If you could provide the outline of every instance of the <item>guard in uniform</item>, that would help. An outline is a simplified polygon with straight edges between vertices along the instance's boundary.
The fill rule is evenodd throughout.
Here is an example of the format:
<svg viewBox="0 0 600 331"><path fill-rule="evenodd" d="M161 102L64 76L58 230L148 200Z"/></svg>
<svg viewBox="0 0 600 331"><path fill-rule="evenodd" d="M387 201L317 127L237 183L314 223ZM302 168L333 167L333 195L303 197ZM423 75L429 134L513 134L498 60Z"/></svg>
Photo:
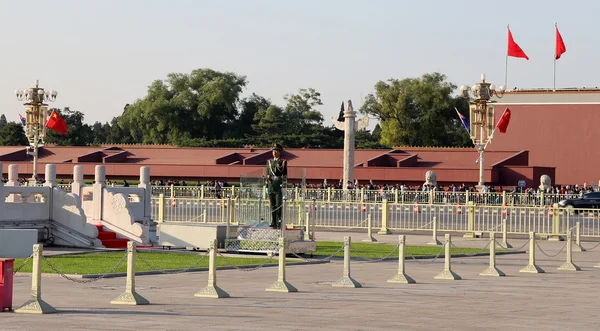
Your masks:
<svg viewBox="0 0 600 331"><path fill-rule="evenodd" d="M283 196L283 190L285 190L287 183L287 160L282 159L280 156L283 149L280 144L274 144L272 149L273 159L267 161L266 169L267 175L267 188L271 211L271 220L270 227L275 228L281 228Z"/></svg>

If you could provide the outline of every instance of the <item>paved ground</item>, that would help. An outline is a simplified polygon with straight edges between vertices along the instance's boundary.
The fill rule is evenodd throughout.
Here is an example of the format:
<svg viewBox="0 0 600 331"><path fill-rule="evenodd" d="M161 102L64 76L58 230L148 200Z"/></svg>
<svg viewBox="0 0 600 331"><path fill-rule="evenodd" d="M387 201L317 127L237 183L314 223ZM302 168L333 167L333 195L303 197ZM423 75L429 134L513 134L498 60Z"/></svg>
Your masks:
<svg viewBox="0 0 600 331"><path fill-rule="evenodd" d="M43 299L59 310L59 314L36 316L0 312L1 330L377 330L594 330L600 329L597 304L600 269L592 268L600 262L600 246L591 251L574 253L574 262L583 268L581 272L559 271L555 269L564 262L564 252L552 258L537 252L539 266L546 270L546 274L525 274L518 271L527 264L528 254L498 255L497 266L508 275L501 278L478 276L487 267L488 257L454 258L452 269L464 279L457 281L435 280L434 276L443 270L443 257L430 264L426 261L407 261L407 274L416 280L417 284L390 284L385 281L397 273L397 262L352 263L352 277L363 284L363 288L333 288L330 284L342 275L342 265L340 261L316 265L289 266L287 270L287 280L299 289L299 293L271 293L263 290L277 279L277 269L270 267L251 272L227 270L218 272L218 284L233 297L226 299L211 299L197 298L192 295L206 285L206 271L174 275L141 276L136 278L138 292L152 303L147 306L116 306L109 303L124 290L125 278L106 279L90 284L76 284L61 278L43 278ZM30 288L30 276L19 276L15 278L14 301L17 307L28 299ZM317 232L319 240L341 240L344 235L353 235L353 242L364 239L365 233ZM485 247L486 239L466 240L456 237L456 246ZM565 243L541 241L540 245L548 254L556 254ZM429 241L429 237L410 235L409 244L420 244ZM381 241L395 242L398 236L375 236ZM515 239L511 242L516 248L524 244L524 240ZM596 243L588 242L583 247L593 247Z"/></svg>

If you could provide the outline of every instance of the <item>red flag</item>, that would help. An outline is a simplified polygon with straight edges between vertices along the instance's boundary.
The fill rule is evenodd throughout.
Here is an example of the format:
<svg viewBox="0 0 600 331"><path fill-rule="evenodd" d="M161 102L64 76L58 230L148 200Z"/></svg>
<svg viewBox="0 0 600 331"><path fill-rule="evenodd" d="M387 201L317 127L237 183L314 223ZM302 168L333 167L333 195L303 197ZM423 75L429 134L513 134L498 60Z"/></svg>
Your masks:
<svg viewBox="0 0 600 331"><path fill-rule="evenodd" d="M555 58L556 60L560 59L561 55L566 52L566 47L563 40L561 35L557 27L558 26L555 26L556 30L556 49Z"/></svg>
<svg viewBox="0 0 600 331"><path fill-rule="evenodd" d="M528 56L525 53L521 48L514 40L511 32L509 28L508 30L508 46L507 55L512 57L523 58L529 60Z"/></svg>
<svg viewBox="0 0 600 331"><path fill-rule="evenodd" d="M507 128L509 124L511 116L511 112L509 108L506 108L506 109L498 122L496 126L499 130L502 133L506 133Z"/></svg>
<svg viewBox="0 0 600 331"><path fill-rule="evenodd" d="M49 119L46 124L46 127L57 132L61 133L66 136L67 134L67 125L64 119L54 110L53 111Z"/></svg>

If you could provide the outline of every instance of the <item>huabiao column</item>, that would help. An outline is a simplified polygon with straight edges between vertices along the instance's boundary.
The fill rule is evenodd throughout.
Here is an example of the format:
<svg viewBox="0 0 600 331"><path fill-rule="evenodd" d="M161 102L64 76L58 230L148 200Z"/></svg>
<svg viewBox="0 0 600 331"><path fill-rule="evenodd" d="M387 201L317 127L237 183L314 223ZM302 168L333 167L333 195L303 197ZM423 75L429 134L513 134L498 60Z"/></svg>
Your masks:
<svg viewBox="0 0 600 331"><path fill-rule="evenodd" d="M356 113L353 109L351 100L349 100L347 109L344 113L344 122L338 121L334 118L331 118L336 128L344 131L344 154L343 177L343 188L346 189L348 182L354 182L354 164L355 142L355 131L364 129L368 126L369 118L365 117L357 121L355 120L356 116Z"/></svg>

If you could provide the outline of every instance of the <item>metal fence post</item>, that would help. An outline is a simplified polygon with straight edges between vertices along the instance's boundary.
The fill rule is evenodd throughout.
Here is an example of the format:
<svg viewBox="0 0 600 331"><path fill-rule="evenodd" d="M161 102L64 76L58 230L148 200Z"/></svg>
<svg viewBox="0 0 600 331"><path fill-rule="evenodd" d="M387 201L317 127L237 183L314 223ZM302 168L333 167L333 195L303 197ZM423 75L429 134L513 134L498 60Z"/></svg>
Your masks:
<svg viewBox="0 0 600 331"><path fill-rule="evenodd" d="M467 209L468 217L467 232L462 236L465 238L474 238L476 237L474 232L475 226L475 208L476 208L475 204L471 201L470 200L467 204Z"/></svg>
<svg viewBox="0 0 600 331"><path fill-rule="evenodd" d="M203 200L204 198L205 189L204 185L201 185L200 188L200 199Z"/></svg>
<svg viewBox="0 0 600 331"><path fill-rule="evenodd" d="M370 212L367 216L367 239L362 240L365 242L377 242L377 241L372 235L372 216Z"/></svg>
<svg viewBox="0 0 600 331"><path fill-rule="evenodd" d="M552 235L547 239L550 241L561 241L565 239L561 236L560 228L561 222L561 220L560 213L558 204L553 204L552 209L553 209L552 224ZM543 204L541 208L545 208Z"/></svg>
<svg viewBox="0 0 600 331"><path fill-rule="evenodd" d="M377 233L380 234L389 234L392 232L388 229L389 211L388 199L383 199L382 204L382 225L381 230Z"/></svg>
<svg viewBox="0 0 600 331"><path fill-rule="evenodd" d="M43 244L33 244L32 284L31 295L31 299L20 307L14 310L15 313L42 314L57 313L56 309L51 306L41 298L41 280L42 268L43 248Z"/></svg>
<svg viewBox="0 0 600 331"><path fill-rule="evenodd" d="M432 222L432 241L428 242L427 245L440 245L442 244L437 238L438 221L436 216L434 216Z"/></svg>
<svg viewBox="0 0 600 331"><path fill-rule="evenodd" d="M159 196L158 211L158 222L164 222L165 218L165 207L164 209L165 203L165 197L163 193L162 192Z"/></svg>
<svg viewBox="0 0 600 331"><path fill-rule="evenodd" d="M576 238L574 250L580 252L586 251L581 245L580 237L581 235L581 225L580 221L577 221L576 224Z"/></svg>

